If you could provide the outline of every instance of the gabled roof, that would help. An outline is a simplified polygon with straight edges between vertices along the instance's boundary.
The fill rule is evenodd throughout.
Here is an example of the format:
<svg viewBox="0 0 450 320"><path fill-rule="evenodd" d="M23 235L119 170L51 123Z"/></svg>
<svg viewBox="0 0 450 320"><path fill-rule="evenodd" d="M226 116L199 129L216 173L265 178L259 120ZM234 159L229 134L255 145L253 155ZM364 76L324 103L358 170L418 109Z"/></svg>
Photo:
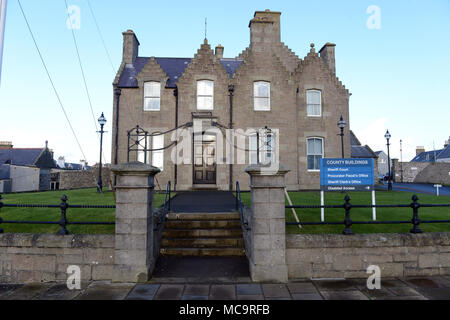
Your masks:
<svg viewBox="0 0 450 320"><path fill-rule="evenodd" d="M411 160L411 162L434 162L437 160L450 158L450 146L447 146L446 148L438 150L435 150L423 152L418 155Z"/></svg>
<svg viewBox="0 0 450 320"><path fill-rule="evenodd" d="M166 88L175 88L178 80L193 58L166 58L156 57L155 59L169 78L166 84ZM147 57L137 57L134 64L125 65L124 69L119 79L118 87L123 88L138 88L137 77L151 58ZM230 77L231 78L242 63L242 59L221 59L220 61L223 66Z"/></svg>
<svg viewBox="0 0 450 320"><path fill-rule="evenodd" d="M350 145L353 146L361 146L361 144L357 137L356 136L353 132L354 131L350 130Z"/></svg>
<svg viewBox="0 0 450 320"><path fill-rule="evenodd" d="M438 160L441 159L449 159L450 157L450 146L447 146L440 154L439 152L438 159Z"/></svg>
<svg viewBox="0 0 450 320"><path fill-rule="evenodd" d="M375 158L379 157L366 145L367 146L353 146L355 145L351 146L351 157L354 158Z"/></svg>
<svg viewBox="0 0 450 320"><path fill-rule="evenodd" d="M25 166L29 166L34 165L37 160L41 154L45 149L43 148L28 148L24 149L18 148L9 148L5 149L0 149L0 164L8 164Z"/></svg>
<svg viewBox="0 0 450 320"><path fill-rule="evenodd" d="M424 152L421 153L412 159L411 162L434 162L437 158L437 156L444 150L442 149L440 150L436 150Z"/></svg>

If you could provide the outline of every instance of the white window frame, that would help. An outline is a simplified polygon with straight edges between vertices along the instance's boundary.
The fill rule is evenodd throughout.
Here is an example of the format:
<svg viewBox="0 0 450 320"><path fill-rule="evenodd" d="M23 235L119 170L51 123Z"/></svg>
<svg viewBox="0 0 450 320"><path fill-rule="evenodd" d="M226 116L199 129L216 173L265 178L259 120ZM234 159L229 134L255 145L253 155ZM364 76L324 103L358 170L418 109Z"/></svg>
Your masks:
<svg viewBox="0 0 450 320"><path fill-rule="evenodd" d="M197 110L214 110L214 81L212 80L203 79L197 81ZM204 95L200 95L199 92L199 87L201 84L202 83L212 83L212 93L210 94ZM199 98L204 98L211 97L212 99L211 106L209 107L200 107L199 100Z"/></svg>
<svg viewBox="0 0 450 320"><path fill-rule="evenodd" d="M146 111L160 111L161 109L161 83L157 81L148 81L144 82L144 90L143 97L144 95L143 104L143 110ZM151 96L153 95L146 96L146 86L148 86L149 85L158 85L159 88L157 96ZM147 103L145 102L148 100L152 100L152 99L156 100L160 103L158 103L158 108L156 109L146 108Z"/></svg>
<svg viewBox="0 0 450 320"><path fill-rule="evenodd" d="M155 151L154 149L159 149L164 148L164 135L158 135L152 137L152 144L151 149L153 150L151 156L151 164L156 167L158 167L162 172L164 168L164 150L159 150ZM157 162L157 157L159 156L161 157L160 162L161 160L160 166Z"/></svg>
<svg viewBox="0 0 450 320"><path fill-rule="evenodd" d="M319 165L319 169L309 169L308 162L308 156L318 156L315 154L309 154L308 145L308 141L314 139L321 140L322 142L322 146L321 155L323 159L324 157L324 138L322 137L308 137L306 140L306 161L307 171L310 172L320 172L320 167Z"/></svg>
<svg viewBox="0 0 450 320"><path fill-rule="evenodd" d="M255 111L271 111L271 83L268 81L255 81L253 87L254 112ZM256 93L257 92L256 87L260 84L268 85L268 96L257 96ZM257 103L255 102L259 99L267 99L268 101L268 106L267 108L263 108L257 107Z"/></svg>
<svg viewBox="0 0 450 320"><path fill-rule="evenodd" d="M321 117L322 115L322 91L315 89L308 89L306 92L306 113L308 117ZM315 92L319 93L319 101L320 99L319 108L319 113L318 115L314 114L309 114L309 106L312 105L316 106L316 104L309 103L309 93Z"/></svg>

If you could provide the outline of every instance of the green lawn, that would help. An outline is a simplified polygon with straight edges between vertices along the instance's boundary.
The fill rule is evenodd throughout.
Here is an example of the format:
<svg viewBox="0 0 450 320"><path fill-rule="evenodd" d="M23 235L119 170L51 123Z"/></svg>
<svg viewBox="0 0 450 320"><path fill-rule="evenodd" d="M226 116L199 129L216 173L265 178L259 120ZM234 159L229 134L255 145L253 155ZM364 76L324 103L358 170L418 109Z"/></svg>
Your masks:
<svg viewBox="0 0 450 320"><path fill-rule="evenodd" d="M387 224L385 225L353 225L352 230L356 233L407 233L412 228L412 224L401 224L397 225ZM376 191L376 204L410 204L413 193ZM345 225L304 226L300 229L296 226L287 226L287 233L292 234L299 233L306 234L329 233L342 233ZM377 220L412 220L412 208L377 208ZM294 205L320 205L320 192L290 192L289 194ZM445 208L419 208L419 218L423 220L450 220L450 207ZM320 222L320 209L295 209L300 221L311 222ZM417 194L419 198L419 203L428 204L450 204L450 197L443 196L437 197L432 195L422 194ZM351 219L354 221L372 221L372 208L351 209ZM371 192L350 192L351 204L371 204ZM345 193L333 192L325 193L325 205L342 205L344 202ZM345 216L345 209L325 209L325 221L343 221ZM421 224L420 227L425 232L450 232L450 224L446 223L442 224ZM296 222L291 209L286 209L286 222ZM242 193L243 202L248 206L250 205L250 193Z"/></svg>
<svg viewBox="0 0 450 320"><path fill-rule="evenodd" d="M68 198L68 204L77 205L114 205L113 193L107 190L102 194L97 193L96 189L88 189L56 191L29 193L23 193L2 195L4 203L19 204L60 204L62 195L66 194ZM0 208L0 217L4 220L47 221L58 221L61 217L60 208ZM115 209L81 209L69 208L67 211L67 219L70 221L85 221L114 222L115 218ZM20 224L0 224L0 228L3 228L5 233L55 233L60 229L59 225L42 225ZM99 225L69 225L67 228L70 233L79 234L110 234L114 233L114 225L109 225L105 226ZM161 206L164 201L164 194L155 194L155 207Z"/></svg>

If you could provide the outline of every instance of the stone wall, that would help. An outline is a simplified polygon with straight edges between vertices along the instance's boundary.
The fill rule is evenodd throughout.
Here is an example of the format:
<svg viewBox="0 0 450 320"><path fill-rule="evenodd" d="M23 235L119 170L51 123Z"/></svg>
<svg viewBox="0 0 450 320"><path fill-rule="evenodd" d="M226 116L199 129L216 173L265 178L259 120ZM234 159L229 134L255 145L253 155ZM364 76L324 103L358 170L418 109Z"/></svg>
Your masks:
<svg viewBox="0 0 450 320"><path fill-rule="evenodd" d="M349 236L339 235L286 235L286 259L288 267L288 275L290 279L323 278L367 278L366 268L370 265L379 265L382 277L395 277L439 275L450 275L450 233L428 233L426 234L369 234Z"/></svg>
<svg viewBox="0 0 450 320"><path fill-rule="evenodd" d="M98 174L98 168L94 168L91 170L74 170L76 171L68 170L52 170L52 173L59 173L59 180L60 184L59 187L61 190L65 190L85 188L94 188L97 186ZM104 167L102 170L102 179L103 187L109 187L110 184L111 174L110 168Z"/></svg>
<svg viewBox="0 0 450 320"><path fill-rule="evenodd" d="M429 183L433 184L437 183L442 184L450 184L450 163L421 162L404 162L400 163L396 161L393 162L395 177L395 181L400 182L401 180L401 169L403 169L403 182L410 183Z"/></svg>
<svg viewBox="0 0 450 320"><path fill-rule="evenodd" d="M65 236L53 235L15 234L0 234L0 283L20 283L62 281L67 281L67 266L76 265L81 268L81 280L111 280L114 258L114 235L69 235Z"/></svg>

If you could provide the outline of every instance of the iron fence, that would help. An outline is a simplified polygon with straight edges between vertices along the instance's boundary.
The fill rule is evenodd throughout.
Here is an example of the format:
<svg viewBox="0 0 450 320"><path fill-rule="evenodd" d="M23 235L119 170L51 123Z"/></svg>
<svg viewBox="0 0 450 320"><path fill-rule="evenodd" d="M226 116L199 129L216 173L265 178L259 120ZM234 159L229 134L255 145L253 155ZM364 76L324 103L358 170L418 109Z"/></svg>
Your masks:
<svg viewBox="0 0 450 320"><path fill-rule="evenodd" d="M412 202L409 204L383 205L354 205L350 203L351 198L347 194L344 199L344 204L340 205L300 205L284 206L288 209L294 208L295 209L319 209L321 208L340 209L345 209L345 216L344 221L320 222L286 222L286 225L340 225L344 224L346 228L342 231L344 235L350 235L355 234L351 228L352 225L389 224L412 224L413 226L409 233L418 234L423 232L420 228L420 224L435 223L450 223L450 220L421 220L419 217L419 208L450 207L450 204L422 204L418 202L419 198L416 195L412 196ZM412 208L412 219L410 220L374 221L351 221L351 208Z"/></svg>
<svg viewBox="0 0 450 320"><path fill-rule="evenodd" d="M74 209L114 209L117 207L114 205L72 205L68 203L68 198L65 194L61 198L62 202L58 205L40 204L9 204L2 201L2 197L0 194L0 209L4 208L48 208L53 209L60 208L61 217L59 221L37 221L15 220L3 220L0 215L0 224L19 224L50 225L58 225L61 227L56 234L61 235L65 235L70 234L66 227L69 225L115 225L115 222L84 221L69 221L67 217L67 212L69 208ZM0 227L0 234L5 231Z"/></svg>

